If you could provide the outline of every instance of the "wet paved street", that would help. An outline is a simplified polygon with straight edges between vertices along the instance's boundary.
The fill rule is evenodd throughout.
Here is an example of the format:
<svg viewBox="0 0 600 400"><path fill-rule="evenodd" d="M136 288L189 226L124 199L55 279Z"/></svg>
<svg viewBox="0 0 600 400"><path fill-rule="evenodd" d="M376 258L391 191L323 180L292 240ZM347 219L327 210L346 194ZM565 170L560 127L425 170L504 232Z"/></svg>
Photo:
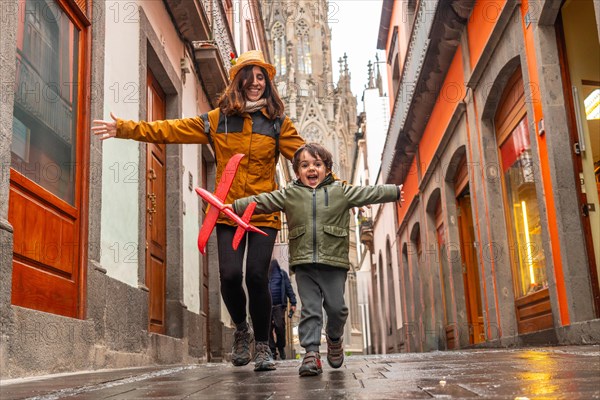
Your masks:
<svg viewBox="0 0 600 400"><path fill-rule="evenodd" d="M331 369L324 361L322 376L300 378L298 374L299 360L278 362L277 371L255 373L251 364L244 367L234 367L228 364L206 364L186 366L168 366L91 372L47 377L43 379L24 379L1 382L0 399L7 400L28 398L43 399L198 399L412 399L439 398L464 399L470 398L511 399L515 400L556 398L567 399L600 399L600 346L572 346L517 349L483 349L460 351L348 357L343 367L338 370Z"/></svg>

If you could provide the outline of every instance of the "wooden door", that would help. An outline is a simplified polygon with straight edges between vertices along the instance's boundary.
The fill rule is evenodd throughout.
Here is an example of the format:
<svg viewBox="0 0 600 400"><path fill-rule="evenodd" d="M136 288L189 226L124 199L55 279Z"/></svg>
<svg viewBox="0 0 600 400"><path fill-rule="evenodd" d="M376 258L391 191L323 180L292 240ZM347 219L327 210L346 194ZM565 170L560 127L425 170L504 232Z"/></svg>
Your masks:
<svg viewBox="0 0 600 400"><path fill-rule="evenodd" d="M87 181L84 167L88 161L89 132L87 111L89 107L87 78L87 30L72 8L64 2L52 2L53 19L43 14L49 9L29 0L20 2L24 8L22 18L18 18L14 108L13 112L8 220L14 228L13 267L11 302L15 305L70 317L84 317L85 271L87 224ZM44 95L40 96L39 88L44 88Z"/></svg>
<svg viewBox="0 0 600 400"><path fill-rule="evenodd" d="M456 327L455 323L449 324L449 319L448 302L452 297L447 295L449 284L446 279L446 273L444 272L448 270L447 260L446 245L444 232L443 211L442 213L441 200L437 202L435 213L436 238L437 244L437 255L439 262L439 271L441 294L442 310L443 322L445 327L446 339L446 344L448 349L453 349L458 348L459 341L456 335Z"/></svg>
<svg viewBox="0 0 600 400"><path fill-rule="evenodd" d="M147 143L146 193L146 284L149 289L149 331L159 333L165 333L166 264L166 154L166 146L162 144ZM148 121L165 119L165 96L160 86L148 68L147 93L147 117Z"/></svg>
<svg viewBox="0 0 600 400"><path fill-rule="evenodd" d="M480 280L477 262L477 255L474 243L474 231L469 190L468 185L457 199L458 219L463 280L467 316L469 327L469 340L471 345L485 340L483 321L482 304L480 290Z"/></svg>

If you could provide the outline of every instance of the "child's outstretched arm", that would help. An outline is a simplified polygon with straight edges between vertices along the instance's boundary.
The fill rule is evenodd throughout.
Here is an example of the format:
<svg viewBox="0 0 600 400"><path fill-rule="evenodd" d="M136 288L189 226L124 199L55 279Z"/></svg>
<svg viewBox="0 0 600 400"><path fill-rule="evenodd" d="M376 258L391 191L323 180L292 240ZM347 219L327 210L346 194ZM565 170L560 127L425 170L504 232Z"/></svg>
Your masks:
<svg viewBox="0 0 600 400"><path fill-rule="evenodd" d="M400 205L404 201L402 187L401 185L386 184L388 185L366 186L344 186L346 196L350 207L359 207L371 204L384 203L389 202L400 201Z"/></svg>
<svg viewBox="0 0 600 400"><path fill-rule="evenodd" d="M252 202L256 202L257 204L254 213L257 214L269 214L278 211L285 211L285 189L278 190L268 193L264 193L246 197L235 200L232 206L233 210L239 215L243 214L247 206Z"/></svg>

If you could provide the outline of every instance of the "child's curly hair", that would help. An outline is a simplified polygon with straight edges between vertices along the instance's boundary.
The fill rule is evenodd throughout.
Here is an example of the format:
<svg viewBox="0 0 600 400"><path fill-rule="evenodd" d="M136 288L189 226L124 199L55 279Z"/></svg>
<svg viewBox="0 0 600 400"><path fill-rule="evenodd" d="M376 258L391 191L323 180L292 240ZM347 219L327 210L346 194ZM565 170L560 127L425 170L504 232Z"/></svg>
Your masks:
<svg viewBox="0 0 600 400"><path fill-rule="evenodd" d="M293 157L292 162L293 168L295 173L298 173L299 169L300 159L300 155L306 150L311 156L324 162L325 165L328 172L332 171L333 159L332 155L326 148L319 144L314 142L310 142L312 143L307 143L297 149Z"/></svg>

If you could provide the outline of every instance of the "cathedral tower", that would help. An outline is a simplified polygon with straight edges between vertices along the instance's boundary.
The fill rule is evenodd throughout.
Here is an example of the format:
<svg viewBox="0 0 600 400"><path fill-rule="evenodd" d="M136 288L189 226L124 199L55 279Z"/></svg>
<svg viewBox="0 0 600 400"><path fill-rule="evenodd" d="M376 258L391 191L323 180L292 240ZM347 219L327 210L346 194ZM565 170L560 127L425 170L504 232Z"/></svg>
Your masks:
<svg viewBox="0 0 600 400"><path fill-rule="evenodd" d="M349 180L355 143L354 136L357 130L356 119L356 98L351 92L347 58L339 59L340 77L337 84L333 83L331 52L331 31L328 24L328 1L286 1L270 0L262 3L263 13L272 60L277 70L275 83L286 106L286 112L307 142L319 142L332 152L334 159L334 171L341 179Z"/></svg>

